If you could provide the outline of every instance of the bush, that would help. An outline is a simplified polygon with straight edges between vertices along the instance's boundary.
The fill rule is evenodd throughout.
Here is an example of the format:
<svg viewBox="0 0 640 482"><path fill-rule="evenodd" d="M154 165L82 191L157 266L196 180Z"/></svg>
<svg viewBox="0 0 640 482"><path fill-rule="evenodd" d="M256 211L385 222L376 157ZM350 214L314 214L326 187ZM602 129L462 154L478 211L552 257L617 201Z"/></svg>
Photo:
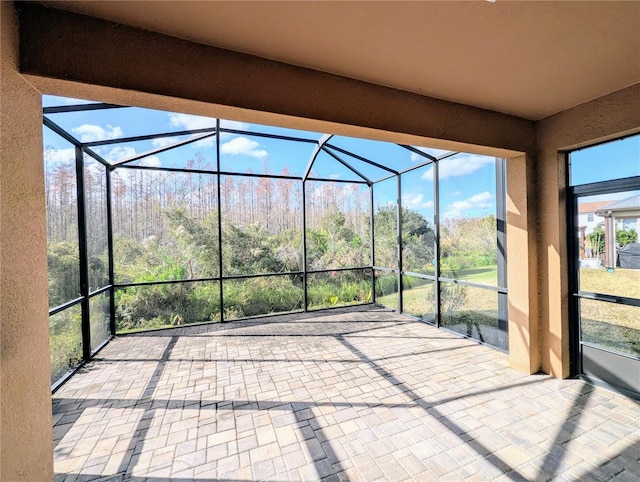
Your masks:
<svg viewBox="0 0 640 482"><path fill-rule="evenodd" d="M597 256L605 251L605 233L602 225L597 225L591 233L586 236L592 247L594 252L594 255ZM615 229L616 243L622 246L624 246L628 244L637 242L638 238L637 232L632 229L624 230L626 229Z"/></svg>
<svg viewBox="0 0 640 482"><path fill-rule="evenodd" d="M130 287L116 291L116 317L117 331L125 331L157 328L167 326L171 326L181 320L186 324L210 321L214 321L219 318L219 293L217 283L201 283L187 282L183 283Z"/></svg>
<svg viewBox="0 0 640 482"><path fill-rule="evenodd" d="M311 278L308 287L308 299L309 307L316 308L343 306L368 302L371 298L371 282L366 279L360 279L347 271L343 273L336 273L335 277L330 277L329 279L315 278Z"/></svg>
<svg viewBox="0 0 640 482"><path fill-rule="evenodd" d="M76 305L50 317L50 348L51 370L51 380L52 384L59 379L67 372L81 362L83 354L82 347L81 322L81 316L80 305Z"/></svg>
<svg viewBox="0 0 640 482"><path fill-rule="evenodd" d="M383 296L398 292L397 276L394 274L384 274L378 275L377 274L375 282L376 296Z"/></svg>
<svg viewBox="0 0 640 482"><path fill-rule="evenodd" d="M303 306L303 295L302 286L295 283L287 276L267 277L225 282L224 291L225 319L229 319L301 310Z"/></svg>
<svg viewBox="0 0 640 482"><path fill-rule="evenodd" d="M48 278L49 306L52 307L58 306L80 296L79 248L77 241L63 241L55 243L49 243L48 248Z"/></svg>
<svg viewBox="0 0 640 482"><path fill-rule="evenodd" d="M624 246L630 243L636 243L638 240L638 236L637 231L631 228L627 230L623 229L616 229L616 242L622 246Z"/></svg>

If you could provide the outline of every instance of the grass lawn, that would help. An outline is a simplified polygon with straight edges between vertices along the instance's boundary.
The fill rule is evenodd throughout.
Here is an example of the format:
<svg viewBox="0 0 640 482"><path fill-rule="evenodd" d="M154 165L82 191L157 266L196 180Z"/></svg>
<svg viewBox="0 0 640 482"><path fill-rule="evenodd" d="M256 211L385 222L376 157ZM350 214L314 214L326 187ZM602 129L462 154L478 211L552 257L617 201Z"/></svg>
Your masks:
<svg viewBox="0 0 640 482"><path fill-rule="evenodd" d="M582 299L581 310L582 323L581 328L583 340L625 353L640 356L640 308L636 307ZM640 298L640 270L617 269L613 272L607 272L603 269L582 268L580 272L582 290L600 293ZM403 295L405 312L427 320L434 320L433 281L409 278L412 284L410 288L405 288ZM498 304L496 292L472 287L464 287L464 300L454 311L459 312L475 312L479 315L497 313ZM498 274L496 266L462 272L458 272L456 278L481 284L494 284ZM397 292L378 297L376 301L386 306L397 308ZM452 273L442 274L446 277ZM443 303L448 299L444 296Z"/></svg>
<svg viewBox="0 0 640 482"><path fill-rule="evenodd" d="M444 270L441 272L441 276L461 280L482 284L492 285L493 286L497 285L497 266L488 266L465 270L450 271Z"/></svg>
<svg viewBox="0 0 640 482"><path fill-rule="evenodd" d="M586 299L582 299L580 303L582 340L636 356L640 356L640 308L632 306L604 302ZM640 270L616 268L613 272L608 272L603 268L580 268L580 289L584 291L629 297L640 298Z"/></svg>
<svg viewBox="0 0 640 482"><path fill-rule="evenodd" d="M616 305L590 300L582 300L581 305L582 318L581 323L581 340L587 342L624 353L640 357L640 331L637 320L640 315L640 308ZM636 328L627 325L632 309L636 317ZM611 321L602 321L602 319L610 319L617 314L618 318ZM620 323L623 319L625 324Z"/></svg>
<svg viewBox="0 0 640 482"><path fill-rule="evenodd" d="M403 294L405 312L427 319L434 313L434 297L432 281L408 276L404 278L412 284L410 288L405 287ZM471 287L463 287L464 301L456 311L497 311L497 295L494 291ZM497 278L497 266L492 266L457 272L456 278L462 280L483 284L495 285ZM393 293L383 296L378 296L375 301L388 307L397 308L397 293ZM442 275L447 276L452 273Z"/></svg>
<svg viewBox="0 0 640 482"><path fill-rule="evenodd" d="M597 293L636 298L640 298L640 269L626 269L616 268L613 272L608 272L603 268L580 268L580 290Z"/></svg>

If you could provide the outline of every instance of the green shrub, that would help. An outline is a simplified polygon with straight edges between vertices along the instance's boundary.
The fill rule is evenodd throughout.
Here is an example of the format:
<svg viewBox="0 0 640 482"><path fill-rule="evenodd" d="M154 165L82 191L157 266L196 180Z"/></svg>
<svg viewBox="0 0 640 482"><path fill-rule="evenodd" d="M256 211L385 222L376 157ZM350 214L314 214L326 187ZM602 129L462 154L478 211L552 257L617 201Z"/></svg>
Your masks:
<svg viewBox="0 0 640 482"><path fill-rule="evenodd" d="M83 354L82 347L81 322L81 316L80 305L76 305L50 317L50 348L51 370L51 380L52 384L67 372L81 362Z"/></svg>
<svg viewBox="0 0 640 482"><path fill-rule="evenodd" d="M216 283L205 283L188 282L182 283L129 287L116 291L116 316L117 332L171 326L179 319L184 320L184 324L212 321L219 319L219 294Z"/></svg>
<svg viewBox="0 0 640 482"><path fill-rule="evenodd" d="M268 314L288 312L302 309L303 299L302 286L293 283L290 277L280 276L248 279L235 281L225 281L224 290L225 319L240 318Z"/></svg>
<svg viewBox="0 0 640 482"><path fill-rule="evenodd" d="M636 243L638 240L638 235L636 230L630 228L629 230L621 229L616 229L616 242L622 246L624 246L630 243Z"/></svg>
<svg viewBox="0 0 640 482"><path fill-rule="evenodd" d="M371 298L371 282L368 280L347 279L355 277L347 272L339 274L346 275L342 278L334 279L312 279L308 286L308 297L309 307L314 308L319 308L350 305L368 302Z"/></svg>
<svg viewBox="0 0 640 482"><path fill-rule="evenodd" d="M597 225L590 234L586 235L587 240L590 242L596 256L604 252L606 242L604 229L602 225ZM637 242L638 238L637 232L632 229L625 230L616 228L615 233L616 239L616 243L624 246L628 244Z"/></svg>
<svg viewBox="0 0 640 482"><path fill-rule="evenodd" d="M375 283L376 296L382 296L397 292L398 290L397 276L394 274L385 274L376 275L376 285Z"/></svg>

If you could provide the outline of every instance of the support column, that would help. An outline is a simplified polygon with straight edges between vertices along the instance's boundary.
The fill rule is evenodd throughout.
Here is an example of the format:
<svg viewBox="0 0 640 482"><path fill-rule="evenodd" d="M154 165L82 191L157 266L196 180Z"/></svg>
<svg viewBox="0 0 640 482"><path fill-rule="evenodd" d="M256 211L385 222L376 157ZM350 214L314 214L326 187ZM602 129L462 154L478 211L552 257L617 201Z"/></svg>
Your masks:
<svg viewBox="0 0 640 482"><path fill-rule="evenodd" d="M605 218L605 264L607 269L614 269L616 265L615 246L615 218L610 215Z"/></svg>
<svg viewBox="0 0 640 482"><path fill-rule="evenodd" d="M541 366L541 348L538 303L537 260L537 225L535 217L535 201L536 197L535 174L533 159L530 155L507 159L506 165L507 179L507 213L506 217L507 247L508 324L509 342L509 362L512 367L529 374L537 372Z"/></svg>
<svg viewBox="0 0 640 482"><path fill-rule="evenodd" d="M52 425L47 280L46 223L42 139L42 117L41 96L18 72L18 29L13 2L0 2L0 57L1 61L0 74L1 97L0 114L0 479L14 481L44 481L53 479Z"/></svg>

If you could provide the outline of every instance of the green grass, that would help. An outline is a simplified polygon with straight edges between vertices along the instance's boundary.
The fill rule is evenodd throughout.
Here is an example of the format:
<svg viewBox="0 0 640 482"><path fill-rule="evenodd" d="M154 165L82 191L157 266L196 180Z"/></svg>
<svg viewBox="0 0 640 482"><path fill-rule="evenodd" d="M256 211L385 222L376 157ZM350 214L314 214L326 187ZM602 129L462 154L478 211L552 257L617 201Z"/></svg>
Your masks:
<svg viewBox="0 0 640 482"><path fill-rule="evenodd" d="M587 317L589 314L583 311L583 318L581 324L581 340L620 352L630 354L640 358L640 330L628 327L596 320Z"/></svg>
<svg viewBox="0 0 640 482"><path fill-rule="evenodd" d="M496 286L498 277L497 274L497 266L486 266L477 268L453 271L443 271L440 276L457 279L482 284L486 284Z"/></svg>
<svg viewBox="0 0 640 482"><path fill-rule="evenodd" d="M581 315L581 336L583 341L595 344L611 349L636 356L640 356L640 308L633 306L610 303L586 299L582 299L580 303ZM636 298L640 298L640 270L626 269L617 268L610 272L603 268L581 268L580 273L580 290L598 293Z"/></svg>
<svg viewBox="0 0 640 482"><path fill-rule="evenodd" d="M406 281L403 296L406 312L413 314L422 313L429 313L433 311L433 293L432 282L413 277L405 277L412 285L411 289L406 287ZM461 310L476 310L483 311L497 309L497 300L495 292L468 286L466 300ZM497 278L497 266L489 266L456 272L456 279L482 284L495 285ZM376 297L376 302L389 307L397 308L397 294L396 292ZM448 277L451 273L443 273L443 276ZM424 281L426 283L418 286L415 285Z"/></svg>
<svg viewBox="0 0 640 482"><path fill-rule="evenodd" d="M582 327L582 340L625 353L640 356L640 308L632 306L588 300L581 300ZM581 290L607 294L640 298L640 270L618 269L610 273L603 269L583 268L580 272ZM405 289L403 295L405 312L426 319L434 312L432 282L427 282L421 285ZM460 312L491 313L497 310L497 297L493 291L467 287L464 302L456 311ZM494 284L497 277L497 267L486 267L477 269L456 272L456 278L482 284ZM378 297L375 301L386 306L397 307L397 292ZM418 279L411 278L412 283Z"/></svg>
<svg viewBox="0 0 640 482"><path fill-rule="evenodd" d="M614 271L610 272L603 268L582 268L580 271L580 290L585 291L613 295L635 298L640 298L640 269L637 270L616 268ZM628 317L623 315L620 320L620 314L616 314L615 318L603 312L601 315L607 318L602 320L610 322L619 319L619 324L636 328L640 328L638 320L639 316L637 311L631 311Z"/></svg>

